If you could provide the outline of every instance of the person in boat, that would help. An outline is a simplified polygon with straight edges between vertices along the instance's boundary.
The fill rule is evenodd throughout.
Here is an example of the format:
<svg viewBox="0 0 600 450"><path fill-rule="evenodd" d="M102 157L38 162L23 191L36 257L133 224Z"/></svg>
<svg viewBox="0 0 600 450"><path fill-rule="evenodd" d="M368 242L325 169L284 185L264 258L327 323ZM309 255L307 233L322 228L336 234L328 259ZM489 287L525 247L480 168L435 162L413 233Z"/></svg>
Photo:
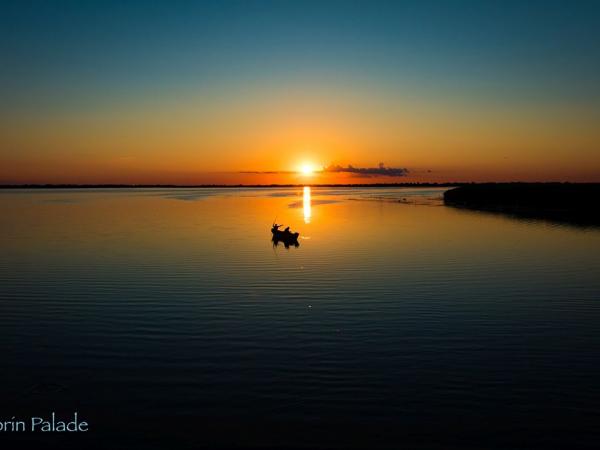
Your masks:
<svg viewBox="0 0 600 450"><path fill-rule="evenodd" d="M285 228L284 233L290 233L289 228L289 226Z"/></svg>
<svg viewBox="0 0 600 450"><path fill-rule="evenodd" d="M282 226L275 223L273 225L273 230L278 231L279 231L279 227Z"/></svg>

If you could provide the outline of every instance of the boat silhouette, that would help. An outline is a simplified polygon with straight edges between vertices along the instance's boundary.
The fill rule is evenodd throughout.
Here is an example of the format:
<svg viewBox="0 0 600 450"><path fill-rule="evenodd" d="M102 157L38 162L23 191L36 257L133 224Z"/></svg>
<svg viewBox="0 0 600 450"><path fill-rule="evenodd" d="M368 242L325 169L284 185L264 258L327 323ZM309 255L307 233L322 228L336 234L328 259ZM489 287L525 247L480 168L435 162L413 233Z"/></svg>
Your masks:
<svg viewBox="0 0 600 450"><path fill-rule="evenodd" d="M289 231L289 227L282 231L278 228L282 225L274 224L271 229L272 235L272 242L277 246L281 241L287 249L291 245L298 247L299 245L298 241L299 233L295 232L293 233Z"/></svg>

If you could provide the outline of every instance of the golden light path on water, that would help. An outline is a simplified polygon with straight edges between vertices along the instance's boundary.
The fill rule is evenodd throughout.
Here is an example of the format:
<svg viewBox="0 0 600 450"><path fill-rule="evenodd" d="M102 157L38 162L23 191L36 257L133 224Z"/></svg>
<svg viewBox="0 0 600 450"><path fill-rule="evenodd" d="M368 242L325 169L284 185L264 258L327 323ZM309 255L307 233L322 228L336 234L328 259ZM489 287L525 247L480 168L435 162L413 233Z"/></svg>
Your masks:
<svg viewBox="0 0 600 450"><path fill-rule="evenodd" d="M310 222L312 214L311 207L311 190L310 186L304 186L303 191L303 210L304 222L308 224Z"/></svg>

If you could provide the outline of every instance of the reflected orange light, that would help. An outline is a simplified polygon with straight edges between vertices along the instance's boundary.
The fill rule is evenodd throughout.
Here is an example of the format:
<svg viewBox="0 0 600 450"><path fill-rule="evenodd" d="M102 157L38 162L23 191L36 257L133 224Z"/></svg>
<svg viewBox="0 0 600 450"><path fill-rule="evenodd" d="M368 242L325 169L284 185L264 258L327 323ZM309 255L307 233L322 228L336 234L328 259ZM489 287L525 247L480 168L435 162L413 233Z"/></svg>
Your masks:
<svg viewBox="0 0 600 450"><path fill-rule="evenodd" d="M310 186L305 186L303 189L303 210L304 222L308 224L310 222L312 214L311 205L311 190Z"/></svg>

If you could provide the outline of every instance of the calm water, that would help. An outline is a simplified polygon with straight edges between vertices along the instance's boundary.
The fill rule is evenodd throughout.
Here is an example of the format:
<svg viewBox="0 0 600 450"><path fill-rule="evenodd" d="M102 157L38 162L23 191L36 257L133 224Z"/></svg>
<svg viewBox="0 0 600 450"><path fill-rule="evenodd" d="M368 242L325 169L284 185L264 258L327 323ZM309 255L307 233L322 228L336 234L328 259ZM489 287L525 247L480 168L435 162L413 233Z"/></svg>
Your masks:
<svg viewBox="0 0 600 450"><path fill-rule="evenodd" d="M0 419L76 411L91 423L89 434L76 436L43 436L43 442L65 448L164 448L174 440L174 448L226 447L283 448L596 448L600 436L600 231L516 220L495 215L457 210L440 205L441 190L405 189L223 189L39 191L0 191L0 352ZM301 232L299 248L273 247L269 227L275 220ZM40 439L39 435L19 435L20 441ZM16 439L3 433L0 440Z"/></svg>

